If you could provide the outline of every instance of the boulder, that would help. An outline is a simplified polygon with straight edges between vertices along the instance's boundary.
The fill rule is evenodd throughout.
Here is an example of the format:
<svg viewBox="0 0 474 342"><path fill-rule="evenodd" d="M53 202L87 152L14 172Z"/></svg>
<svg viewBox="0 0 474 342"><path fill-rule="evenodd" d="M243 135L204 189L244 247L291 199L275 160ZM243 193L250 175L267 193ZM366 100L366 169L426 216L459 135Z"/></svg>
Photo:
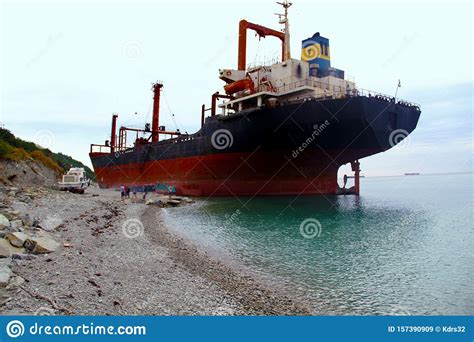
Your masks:
<svg viewBox="0 0 474 342"><path fill-rule="evenodd" d="M23 221L19 219L15 219L15 220L10 221L10 227L13 231L17 231L22 229L21 228L23 227Z"/></svg>
<svg viewBox="0 0 474 342"><path fill-rule="evenodd" d="M9 233L6 237L10 242L11 245L15 247L23 247L24 244L28 237L25 233L19 232L12 232L14 233Z"/></svg>
<svg viewBox="0 0 474 342"><path fill-rule="evenodd" d="M25 248L30 251L36 254L43 254L50 253L55 251L59 248L60 244L56 241L51 238L44 236L40 236L42 237L37 237L25 240Z"/></svg>
<svg viewBox="0 0 474 342"><path fill-rule="evenodd" d="M34 219L27 213L21 217L23 222L26 226L33 227L34 221Z"/></svg>
<svg viewBox="0 0 474 342"><path fill-rule="evenodd" d="M8 265L6 264L0 263L0 288L6 287L8 284L10 280L11 274L12 274L10 269Z"/></svg>
<svg viewBox="0 0 474 342"><path fill-rule="evenodd" d="M21 201L14 201L11 205L12 209L19 212L20 213L26 214L29 210L29 208L27 204Z"/></svg>
<svg viewBox="0 0 474 342"><path fill-rule="evenodd" d="M10 258L3 258L1 259L0 260L0 266L6 265L7 266L11 266L12 262L12 259Z"/></svg>
<svg viewBox="0 0 474 342"><path fill-rule="evenodd" d="M10 249L5 246L0 242L0 258L5 258L11 256ZM3 239L0 240L1 242Z"/></svg>
<svg viewBox="0 0 474 342"><path fill-rule="evenodd" d="M10 226L10 222L9 219L2 214L0 214L0 229L2 228L6 228Z"/></svg>
<svg viewBox="0 0 474 342"><path fill-rule="evenodd" d="M18 210L12 210L11 213L12 217L18 217L20 215L20 211Z"/></svg>
<svg viewBox="0 0 474 342"><path fill-rule="evenodd" d="M38 226L45 230L50 231L54 230L55 229L64 222L63 221L63 220L57 216L48 216L48 217L44 219L38 223Z"/></svg>
<svg viewBox="0 0 474 342"><path fill-rule="evenodd" d="M25 252L25 248L19 248L15 247L10 244L9 240L5 239L0 239L0 258L10 257L11 256L15 254L21 254Z"/></svg>

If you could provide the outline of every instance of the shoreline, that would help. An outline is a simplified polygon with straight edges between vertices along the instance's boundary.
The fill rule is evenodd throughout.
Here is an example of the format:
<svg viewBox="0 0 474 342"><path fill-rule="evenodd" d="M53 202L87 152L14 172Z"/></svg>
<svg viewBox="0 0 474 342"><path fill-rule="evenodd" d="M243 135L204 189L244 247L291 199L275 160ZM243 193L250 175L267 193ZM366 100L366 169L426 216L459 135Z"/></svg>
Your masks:
<svg viewBox="0 0 474 342"><path fill-rule="evenodd" d="M152 234L152 238L156 243L169 249L171 257L177 262L183 265L194 274L216 284L223 289L232 299L236 299L243 307L245 314L258 315L310 315L310 309L295 301L287 296L267 287L266 285L258 281L250 275L236 271L235 267L230 266L210 255L204 250L183 237L179 236L164 224L159 212L153 207L147 207L142 217L145 227L151 227L155 224L157 227ZM157 225L156 222L162 223Z"/></svg>
<svg viewBox="0 0 474 342"><path fill-rule="evenodd" d="M310 310L299 303L212 257L204 250L180 237L165 225L160 216L160 208L142 203L121 202L119 192L90 187L84 196L47 189L24 204L21 194L24 189L19 189L20 196L1 200L27 213L39 221L48 223L48 228L24 226L19 229L29 234L43 231L58 242L59 247L56 251L46 254L24 254L1 259L9 261L12 274L9 284L0 290L0 315L310 315Z"/></svg>

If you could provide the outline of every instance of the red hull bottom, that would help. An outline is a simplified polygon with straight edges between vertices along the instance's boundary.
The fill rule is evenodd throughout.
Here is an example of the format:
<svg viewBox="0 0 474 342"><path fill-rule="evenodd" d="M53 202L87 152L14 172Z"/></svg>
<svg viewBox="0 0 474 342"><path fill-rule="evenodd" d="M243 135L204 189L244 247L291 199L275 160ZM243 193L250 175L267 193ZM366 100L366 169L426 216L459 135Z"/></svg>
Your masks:
<svg viewBox="0 0 474 342"><path fill-rule="evenodd" d="M337 179L338 166L327 160L299 157L294 159L285 157L280 154L276 154L270 157L266 154L256 154L226 153L228 154L211 155L167 160L151 161L143 164L109 165L103 168L95 167L96 178L102 188L119 187L120 185L135 186L154 185L158 192L189 196L239 196L284 195L336 194L338 188Z"/></svg>
<svg viewBox="0 0 474 342"><path fill-rule="evenodd" d="M171 193L184 196L242 196L285 195L336 194L337 188L336 176L334 179L327 179L323 180L319 179L312 181L279 181L275 182L251 181L233 181L207 180L189 182L183 181L169 181L157 184L164 185L156 191L162 193ZM130 184L122 183L128 186L140 186L149 185L149 183L141 183L135 182ZM118 187L122 184L115 184L107 187Z"/></svg>

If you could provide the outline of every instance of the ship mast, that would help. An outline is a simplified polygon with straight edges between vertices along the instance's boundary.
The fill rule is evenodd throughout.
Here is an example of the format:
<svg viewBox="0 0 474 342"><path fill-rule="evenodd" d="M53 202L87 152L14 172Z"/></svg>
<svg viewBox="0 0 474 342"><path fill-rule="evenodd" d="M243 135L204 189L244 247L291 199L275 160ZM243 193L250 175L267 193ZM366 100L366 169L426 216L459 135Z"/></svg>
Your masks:
<svg viewBox="0 0 474 342"><path fill-rule="evenodd" d="M286 0L283 2L278 2L276 3L284 7L284 14L275 14L279 16L279 23L285 25L284 30L285 38L283 44L284 57L283 60L285 61L291 59L290 42L289 22L288 17L288 8L293 4Z"/></svg>

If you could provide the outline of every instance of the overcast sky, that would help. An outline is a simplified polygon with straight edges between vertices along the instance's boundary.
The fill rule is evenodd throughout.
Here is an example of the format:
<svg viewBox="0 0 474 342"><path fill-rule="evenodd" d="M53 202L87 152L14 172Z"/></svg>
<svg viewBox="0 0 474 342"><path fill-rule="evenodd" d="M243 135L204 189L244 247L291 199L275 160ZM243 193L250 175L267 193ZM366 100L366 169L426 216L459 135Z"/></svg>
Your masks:
<svg viewBox="0 0 474 342"><path fill-rule="evenodd" d="M119 112L119 124L142 126L151 115L151 83L157 80L164 81L164 97L161 107L161 122L169 129L179 128L190 133L196 131L200 124L200 108L203 103L209 104L211 93L222 89L223 82L217 78L219 68L236 68L238 23L241 18L278 29L276 13L280 10L273 0L255 1L55 1L1 1L1 111L0 122L18 136L41 143L54 151L68 154L90 165L88 154L90 143L103 143L110 133L111 112ZM391 175L412 172L426 173L472 171L473 153L473 71L472 67L473 7L470 1L311 1L295 0L290 12L292 56L299 59L301 41L318 31L330 39L332 66L345 70L347 75L353 76L359 87L393 95L399 78L402 85L397 96L421 104L422 114L417 129L401 147L361 160L361 168L366 175ZM272 37L259 41L249 34L247 63L269 60L279 55L279 42Z"/></svg>

